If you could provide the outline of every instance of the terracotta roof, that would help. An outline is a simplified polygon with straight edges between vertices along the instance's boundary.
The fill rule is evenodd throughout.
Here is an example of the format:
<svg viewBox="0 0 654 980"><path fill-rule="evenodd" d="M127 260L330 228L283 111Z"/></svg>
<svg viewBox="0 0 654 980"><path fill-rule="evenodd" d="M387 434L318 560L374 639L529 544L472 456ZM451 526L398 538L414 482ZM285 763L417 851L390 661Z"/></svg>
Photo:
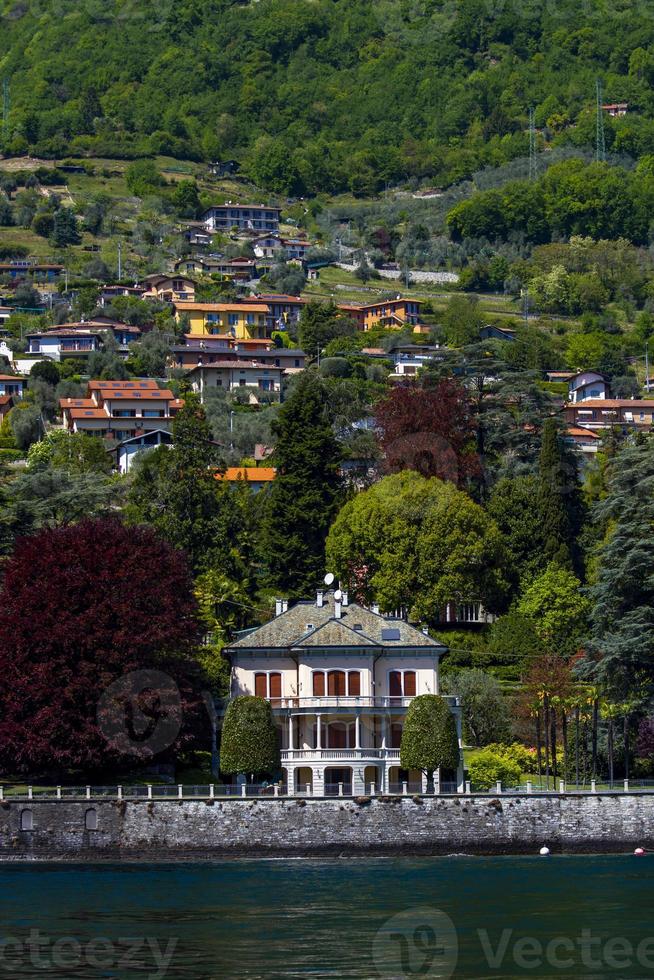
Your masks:
<svg viewBox="0 0 654 980"><path fill-rule="evenodd" d="M21 384L25 384L25 380L18 376L14 375L10 375L0 374L0 381L5 381L20 382Z"/></svg>
<svg viewBox="0 0 654 980"><path fill-rule="evenodd" d="M588 437L592 439L598 439L601 437L594 431L586 428L574 426L571 426L566 429L567 433L572 436Z"/></svg>
<svg viewBox="0 0 654 980"><path fill-rule="evenodd" d="M3 407L8 404L12 402L13 399L11 395L2 395L4 396L0 396L0 407Z"/></svg>
<svg viewBox="0 0 654 980"><path fill-rule="evenodd" d="M167 389L149 389L144 391L120 389L115 389L111 390L103 389L102 394L104 399L108 401L119 397L122 401L136 399L145 401L158 400L172 401L176 399L171 391Z"/></svg>
<svg viewBox="0 0 654 980"><path fill-rule="evenodd" d="M146 390L159 389L159 387L156 381L152 379L122 380L108 381L94 379L88 382L88 390L96 389L100 390L107 389Z"/></svg>
<svg viewBox="0 0 654 980"><path fill-rule="evenodd" d="M79 398L64 398L59 398L59 405L62 409L67 408L93 408L97 407L96 403L91 399Z"/></svg>
<svg viewBox="0 0 654 980"><path fill-rule="evenodd" d="M269 467L228 467L224 473L216 473L216 479L231 482L239 480L245 480L249 482L270 482L274 480L276 475L276 469Z"/></svg>
<svg viewBox="0 0 654 980"><path fill-rule="evenodd" d="M110 416L101 408L93 407L95 408L71 408L69 414L72 419L95 418L100 418L109 420Z"/></svg>
<svg viewBox="0 0 654 980"><path fill-rule="evenodd" d="M245 312L244 308L245 304L239 303L224 304L218 303L200 303L183 301L175 302L176 309L184 311L228 312ZM270 312L268 305L262 304L247 304L247 312L257 312L266 313Z"/></svg>

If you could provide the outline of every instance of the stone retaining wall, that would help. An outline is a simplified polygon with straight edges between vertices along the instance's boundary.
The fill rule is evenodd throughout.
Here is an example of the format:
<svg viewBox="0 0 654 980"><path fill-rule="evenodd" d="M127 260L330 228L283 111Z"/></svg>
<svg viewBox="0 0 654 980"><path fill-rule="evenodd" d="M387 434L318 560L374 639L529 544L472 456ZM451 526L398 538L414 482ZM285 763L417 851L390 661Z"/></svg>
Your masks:
<svg viewBox="0 0 654 980"><path fill-rule="evenodd" d="M544 842L555 852L632 850L636 845L654 849L654 795L637 794L569 796L522 796L398 797L321 800L301 799L260 799L157 801L15 801L0 803L0 860L105 860L128 859L169 860L226 856L442 854L447 853L535 853ZM21 829L21 813L31 809L33 830ZM97 830L85 830L89 809L96 810ZM29 814L22 822L29 825Z"/></svg>

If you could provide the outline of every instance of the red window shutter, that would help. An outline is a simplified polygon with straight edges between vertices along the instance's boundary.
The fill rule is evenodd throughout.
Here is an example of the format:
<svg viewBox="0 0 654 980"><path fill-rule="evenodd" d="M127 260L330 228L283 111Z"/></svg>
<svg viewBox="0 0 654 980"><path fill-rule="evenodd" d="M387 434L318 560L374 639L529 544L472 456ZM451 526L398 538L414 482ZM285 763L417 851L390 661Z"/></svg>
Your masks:
<svg viewBox="0 0 654 980"><path fill-rule="evenodd" d="M328 675L328 694L331 696L344 696L346 692L345 685L345 673L342 671L330 671Z"/></svg>
<svg viewBox="0 0 654 980"><path fill-rule="evenodd" d="M258 697L267 698L267 675L264 673L257 673L255 676L255 695Z"/></svg>
<svg viewBox="0 0 654 980"><path fill-rule="evenodd" d="M314 672L313 675L313 695L317 697L325 696L325 677L324 673Z"/></svg>
<svg viewBox="0 0 654 980"><path fill-rule="evenodd" d="M408 697L416 695L416 675L414 671L408 671L404 673L404 695Z"/></svg>
<svg viewBox="0 0 654 980"><path fill-rule="evenodd" d="M360 672L352 672L348 674L348 694L351 696L360 696Z"/></svg>
<svg viewBox="0 0 654 980"><path fill-rule="evenodd" d="M389 692L391 697L402 697L402 684L401 673L398 671L391 671L389 675Z"/></svg>
<svg viewBox="0 0 654 980"><path fill-rule="evenodd" d="M281 698L282 694L282 679L280 673L270 673L270 698Z"/></svg>

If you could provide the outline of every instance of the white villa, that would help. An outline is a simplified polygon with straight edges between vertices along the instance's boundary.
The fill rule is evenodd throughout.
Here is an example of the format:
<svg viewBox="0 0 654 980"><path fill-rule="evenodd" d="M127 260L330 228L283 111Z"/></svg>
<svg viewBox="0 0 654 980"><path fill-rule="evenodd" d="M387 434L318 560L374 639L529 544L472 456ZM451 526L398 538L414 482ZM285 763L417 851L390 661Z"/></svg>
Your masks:
<svg viewBox="0 0 654 980"><path fill-rule="evenodd" d="M319 590L315 601L302 601L289 608L287 601L277 599L275 619L245 634L223 651L231 661L231 696L254 695L269 699L281 731L281 763L289 792L318 796L378 792L404 792L426 791L426 777L420 772L400 769L400 740L407 708L415 695L439 694L439 661L446 648L402 619L389 618L348 600L346 593ZM438 773L437 789L464 792L462 756L457 773ZM446 697L455 718L461 746L461 711L456 697Z"/></svg>

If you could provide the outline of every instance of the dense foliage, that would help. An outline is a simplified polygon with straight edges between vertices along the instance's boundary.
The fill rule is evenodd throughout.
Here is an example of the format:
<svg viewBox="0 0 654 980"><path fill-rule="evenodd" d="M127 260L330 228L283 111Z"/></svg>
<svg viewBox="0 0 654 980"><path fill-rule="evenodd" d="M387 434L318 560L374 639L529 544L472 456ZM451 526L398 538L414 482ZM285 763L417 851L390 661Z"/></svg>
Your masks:
<svg viewBox="0 0 654 980"><path fill-rule="evenodd" d="M564 0L552 8L541 5L488 5L475 0L446 5L429 0L408 4L395 0L318 0L312 3L272 0L250 5L232 1L126 5L120 0L99 7L62 2L53 13L39 6L17 7L8 0L1 5L3 44L0 75L11 80L11 110L7 149L18 154L29 149L42 155L88 152L100 156L140 157L155 153L198 158L235 157L245 163L255 182L274 191L303 193L347 188L364 193L384 188L385 182L410 177L448 184L482 167L524 156L528 148L527 109L532 104L542 138L584 146L594 139L595 76L604 74L606 99L630 101L629 117L605 122L608 147L637 156L654 151L652 24L650 14L633 0L613 8L597 0L582 5Z"/></svg>
<svg viewBox="0 0 654 980"><path fill-rule="evenodd" d="M427 694L414 698L409 705L402 732L400 752L400 759L402 767L408 770L415 769L424 771L430 778L437 769L456 770L459 762L459 749L455 718L446 701L437 695Z"/></svg>
<svg viewBox="0 0 654 980"><path fill-rule="evenodd" d="M280 766L279 735L274 723L270 703L262 698L250 696L240 696L232 700L228 705L222 729L220 756L220 769L227 774L236 774L257 775L274 773Z"/></svg>

